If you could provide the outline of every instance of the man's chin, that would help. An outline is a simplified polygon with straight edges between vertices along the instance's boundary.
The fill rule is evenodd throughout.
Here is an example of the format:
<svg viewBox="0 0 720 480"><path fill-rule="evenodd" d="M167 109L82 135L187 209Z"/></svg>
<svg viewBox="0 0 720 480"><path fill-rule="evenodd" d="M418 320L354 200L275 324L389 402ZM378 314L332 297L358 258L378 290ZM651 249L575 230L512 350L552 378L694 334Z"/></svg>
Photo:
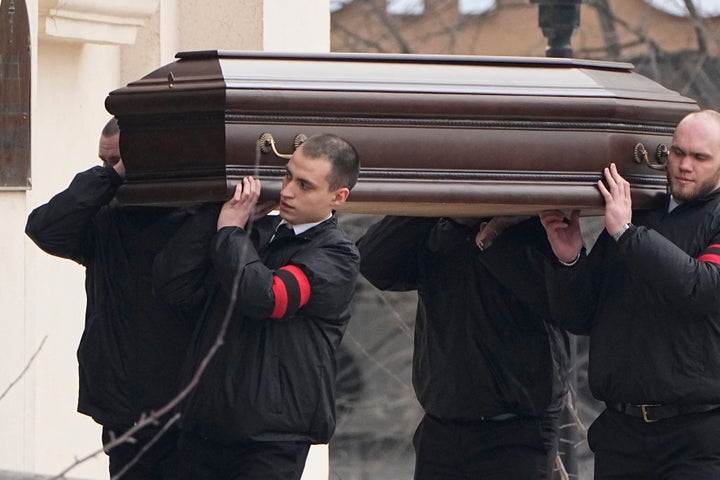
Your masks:
<svg viewBox="0 0 720 480"><path fill-rule="evenodd" d="M696 189L691 191L685 190L675 189L671 188L670 191L673 198L677 203L683 203L698 200L707 197L714 190L710 189Z"/></svg>

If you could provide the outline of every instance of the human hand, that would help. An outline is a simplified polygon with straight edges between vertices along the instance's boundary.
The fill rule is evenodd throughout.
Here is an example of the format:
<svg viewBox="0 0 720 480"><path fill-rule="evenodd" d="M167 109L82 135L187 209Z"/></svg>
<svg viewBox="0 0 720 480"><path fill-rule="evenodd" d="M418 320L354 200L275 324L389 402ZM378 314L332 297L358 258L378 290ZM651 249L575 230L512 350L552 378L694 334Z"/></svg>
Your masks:
<svg viewBox="0 0 720 480"><path fill-rule="evenodd" d="M118 174L122 177L124 178L125 177L126 169L124 165L124 163L122 159L121 158L118 162L113 165L113 167Z"/></svg>
<svg viewBox="0 0 720 480"><path fill-rule="evenodd" d="M610 167L604 169L604 176L606 184L601 180L598 181L598 188L605 201L605 224L607 232L613 237L622 229L624 225L631 222L632 216L632 203L630 189L630 185L618 172L615 164L611 163Z"/></svg>
<svg viewBox="0 0 720 480"><path fill-rule="evenodd" d="M529 216L495 216L488 221L481 224L475 239L476 243L481 250L488 248L503 231L509 227L517 224L529 218Z"/></svg>
<svg viewBox="0 0 720 480"><path fill-rule="evenodd" d="M270 200L257 204L255 207L252 214L252 220L255 221L261 219L272 211L278 208L279 204L278 200Z"/></svg>
<svg viewBox="0 0 720 480"><path fill-rule="evenodd" d="M497 216L492 218L488 223L487 227L491 228L499 233L510 227L528 219L531 217L527 215L523 216L519 215L515 215L513 216Z"/></svg>
<svg viewBox="0 0 720 480"><path fill-rule="evenodd" d="M541 212L540 217L541 222L547 233L548 239L554 253L559 260L564 263L571 263L577 258L582 248L582 235L579 222L580 214L579 210L572 211L569 221L561 210L548 210Z"/></svg>
<svg viewBox="0 0 720 480"><path fill-rule="evenodd" d="M224 227L231 226L244 227L255 210L256 205L261 191L261 181L252 177L244 177L242 183L237 184L233 197L223 204L217 222L217 229L219 230Z"/></svg>
<svg viewBox="0 0 720 480"><path fill-rule="evenodd" d="M118 157L117 158L109 159L109 161L104 161L102 166L108 167L112 167L120 177L125 177L126 170L123 162L122 158Z"/></svg>

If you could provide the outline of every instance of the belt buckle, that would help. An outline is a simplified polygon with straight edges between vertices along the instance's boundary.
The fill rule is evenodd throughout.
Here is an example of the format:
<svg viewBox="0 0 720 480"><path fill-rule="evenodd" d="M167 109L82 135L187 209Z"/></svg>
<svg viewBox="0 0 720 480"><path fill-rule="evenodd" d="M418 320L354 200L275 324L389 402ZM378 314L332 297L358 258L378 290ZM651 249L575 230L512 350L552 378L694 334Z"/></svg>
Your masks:
<svg viewBox="0 0 720 480"><path fill-rule="evenodd" d="M654 407L661 406L658 404L643 404L638 406L641 408L642 416L642 417L645 423L653 423L658 421L658 419L652 419L648 417L648 412L647 407Z"/></svg>

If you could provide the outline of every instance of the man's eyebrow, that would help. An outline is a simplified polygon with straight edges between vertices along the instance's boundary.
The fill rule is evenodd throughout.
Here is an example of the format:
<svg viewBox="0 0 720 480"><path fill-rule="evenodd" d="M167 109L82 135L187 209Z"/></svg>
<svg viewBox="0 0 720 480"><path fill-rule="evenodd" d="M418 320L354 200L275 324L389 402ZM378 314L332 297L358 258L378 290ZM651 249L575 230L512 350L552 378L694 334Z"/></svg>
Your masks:
<svg viewBox="0 0 720 480"><path fill-rule="evenodd" d="M697 150L687 149L680 147L676 145L671 145L671 148L673 148L682 152L687 155L694 157L703 157L703 158L712 156L710 152L709 151Z"/></svg>
<svg viewBox="0 0 720 480"><path fill-rule="evenodd" d="M316 183L308 179L304 178L297 178L296 180L305 184L309 185L313 187L316 187L317 185Z"/></svg>

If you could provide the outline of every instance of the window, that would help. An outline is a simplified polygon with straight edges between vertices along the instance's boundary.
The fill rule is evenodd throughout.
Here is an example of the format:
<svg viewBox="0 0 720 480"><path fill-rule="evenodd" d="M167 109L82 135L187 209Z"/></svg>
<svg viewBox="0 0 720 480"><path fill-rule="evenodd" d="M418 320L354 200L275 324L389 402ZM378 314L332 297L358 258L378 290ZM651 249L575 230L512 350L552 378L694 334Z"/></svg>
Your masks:
<svg viewBox="0 0 720 480"><path fill-rule="evenodd" d="M28 189L31 185L30 174L30 35L27 9L24 0L1 0L0 5L0 86L0 160L0 190Z"/></svg>
<svg viewBox="0 0 720 480"><path fill-rule="evenodd" d="M645 0L645 2L653 7L672 15L682 17L688 15L688 11L683 0ZM705 17L714 17L720 15L720 3L716 0L695 0L694 4L699 15Z"/></svg>
<svg viewBox="0 0 720 480"><path fill-rule="evenodd" d="M487 13L493 10L497 7L497 0L459 0L459 11L461 15L479 15Z"/></svg>
<svg viewBox="0 0 720 480"><path fill-rule="evenodd" d="M422 15L424 12L424 0L387 0L387 13L394 15Z"/></svg>

